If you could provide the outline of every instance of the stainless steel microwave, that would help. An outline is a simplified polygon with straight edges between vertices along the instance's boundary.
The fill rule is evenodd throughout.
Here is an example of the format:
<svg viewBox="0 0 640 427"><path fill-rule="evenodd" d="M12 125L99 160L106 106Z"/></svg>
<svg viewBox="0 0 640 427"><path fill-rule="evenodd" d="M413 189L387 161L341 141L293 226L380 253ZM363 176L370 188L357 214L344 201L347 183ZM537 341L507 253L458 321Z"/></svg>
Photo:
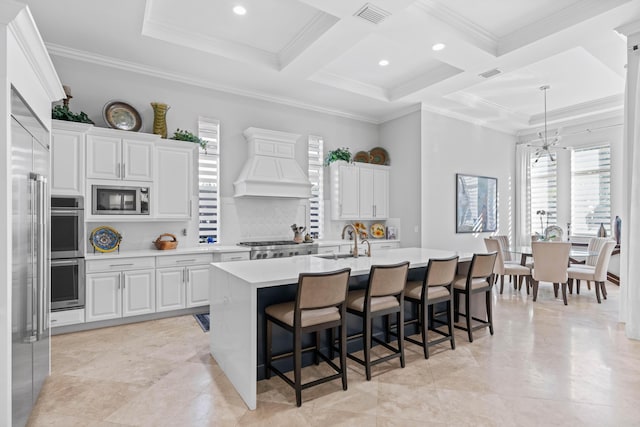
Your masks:
<svg viewBox="0 0 640 427"><path fill-rule="evenodd" d="M118 186L92 185L92 215L149 215L150 192L148 187Z"/></svg>

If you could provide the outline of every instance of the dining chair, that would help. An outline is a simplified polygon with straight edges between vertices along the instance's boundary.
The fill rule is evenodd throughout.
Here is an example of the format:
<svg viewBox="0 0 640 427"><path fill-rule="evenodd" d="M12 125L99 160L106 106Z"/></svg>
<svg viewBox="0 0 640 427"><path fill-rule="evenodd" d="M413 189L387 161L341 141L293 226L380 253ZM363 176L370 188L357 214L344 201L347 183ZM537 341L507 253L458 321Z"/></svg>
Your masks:
<svg viewBox="0 0 640 427"><path fill-rule="evenodd" d="M579 280L593 281L595 285L596 298L598 303L602 303L600 293L606 300L606 291L605 282L607 278L607 271L611 255L616 245L615 241L608 239L602 239L606 240L601 247L597 259L595 266L578 264L571 265L567 271L570 290L573 279L577 281L576 286L577 293L579 293Z"/></svg>
<svg viewBox="0 0 640 427"><path fill-rule="evenodd" d="M430 259L422 281L408 281L405 287L405 301L413 304L417 309L418 314L415 319L405 321L405 326L417 323L421 334L422 341L416 340L405 335L405 340L423 347L424 357L428 360L430 347L445 341L450 341L451 349L455 350L455 339L453 331L453 314L452 310L453 300L452 284L455 278L458 261L458 256L444 259ZM429 330L443 336L430 342L428 336ZM436 309L435 304L445 303L445 311L438 313L433 313ZM441 331L438 327L445 325L449 328L447 332ZM446 315L446 322L439 319L441 313Z"/></svg>
<svg viewBox="0 0 640 427"><path fill-rule="evenodd" d="M532 253L534 264L532 271L533 301L537 300L539 282L548 282L553 283L555 297L558 298L558 287L562 285L563 302L567 306L567 285L568 279L567 272L571 242L532 242Z"/></svg>
<svg viewBox="0 0 640 427"><path fill-rule="evenodd" d="M296 300L269 306L265 308L266 328L265 353L266 357L265 376L268 380L272 371L280 377L289 385L295 389L297 407L302 405L301 393L304 389L336 379L341 378L343 390L347 390L346 347L346 301L350 271L350 267L340 270L324 273L303 273L299 275ZM301 375L302 353L313 350L315 364L318 364L321 357L336 373L303 384ZM273 323L293 334L293 351L277 355L272 355L272 327ZM332 360L321 352L319 331L330 330L332 338L330 347L333 348L333 328L340 328L339 345L339 366L335 365ZM272 365L272 361L281 359L293 356L294 368L293 381L281 371ZM308 333L315 333L315 347L302 349L302 335Z"/></svg>
<svg viewBox="0 0 640 427"><path fill-rule="evenodd" d="M586 266L595 267L601 252L606 242L610 241L611 239L607 237L594 237L589 240L587 248L589 254L584 261L577 263L571 264L570 267L577 266L585 267ZM581 280L576 278L576 290L577 294L580 294L580 288ZM568 285L570 295L573 290L573 284L571 280ZM587 288L591 291L591 280L586 280Z"/></svg>
<svg viewBox="0 0 640 427"><path fill-rule="evenodd" d="M500 244L501 250L503 255L503 259L505 264L520 264L520 260L516 259L510 250L510 246L509 239L507 235L495 235L488 238L497 240ZM518 288L514 276L508 276L510 282L514 282L514 289ZM496 283L499 276L497 273L494 277L494 283ZM504 280L503 276L499 277Z"/></svg>
<svg viewBox="0 0 640 427"><path fill-rule="evenodd" d="M492 336L494 332L493 329L491 299L491 289L493 285L494 266L497 258L497 252L482 254L478 253L474 254L468 271L466 275L457 275L454 284L454 320L457 324L461 315L466 319L465 326L455 325L455 328L467 330L469 342L473 342L473 331L481 328L488 327ZM473 296L480 293L485 293L486 319L481 319L473 316L472 311L472 302ZM459 307L461 293L465 298L465 314L460 313ZM472 327L472 320L480 323Z"/></svg>
<svg viewBox="0 0 640 427"><path fill-rule="evenodd" d="M531 269L526 266L518 264L504 262L502 249L498 240L489 238L485 238L484 240L486 248L490 252L496 252L497 255L494 267L494 274L499 275L500 277L500 294L503 294L504 280L505 275L507 275L514 278L514 287L520 290L524 279L526 278L526 286L527 294L529 294L529 279L531 275Z"/></svg>
<svg viewBox="0 0 640 427"><path fill-rule="evenodd" d="M362 318L362 333L349 336L348 340L362 338L364 359L359 358L349 352L346 356L364 366L367 380L371 380L371 367L394 358L400 358L401 368L405 368L404 343L404 294L409 265L409 261L400 263L388 265L375 265L371 266L366 289L350 291L347 297L347 312ZM384 317L387 325L386 337L389 342L389 318L392 314L396 314L397 336L397 348L393 347L386 342L373 336L373 319L377 317ZM381 357L375 360L371 360L372 340L393 352L392 354Z"/></svg>

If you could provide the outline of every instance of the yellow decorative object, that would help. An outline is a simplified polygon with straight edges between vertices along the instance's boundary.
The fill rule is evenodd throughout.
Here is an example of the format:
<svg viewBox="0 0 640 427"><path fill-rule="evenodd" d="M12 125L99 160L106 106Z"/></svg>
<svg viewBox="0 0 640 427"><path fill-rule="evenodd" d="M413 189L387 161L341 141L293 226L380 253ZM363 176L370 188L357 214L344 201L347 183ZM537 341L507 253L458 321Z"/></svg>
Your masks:
<svg viewBox="0 0 640 427"><path fill-rule="evenodd" d="M98 226L91 232L90 239L91 243L95 250L105 253L115 251L121 242L122 238L121 234L113 228L108 226Z"/></svg>
<svg viewBox="0 0 640 427"><path fill-rule="evenodd" d="M159 135L166 140L167 137L167 128L166 117L167 111L171 108L166 104L162 103L152 102L151 105L154 111L153 129L153 133Z"/></svg>

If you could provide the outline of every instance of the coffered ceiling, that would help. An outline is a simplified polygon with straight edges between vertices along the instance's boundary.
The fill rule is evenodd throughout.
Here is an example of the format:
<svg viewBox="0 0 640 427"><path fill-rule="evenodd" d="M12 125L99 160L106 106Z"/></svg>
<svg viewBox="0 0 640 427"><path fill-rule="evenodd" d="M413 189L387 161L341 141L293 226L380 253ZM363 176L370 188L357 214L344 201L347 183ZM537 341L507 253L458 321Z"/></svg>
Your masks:
<svg viewBox="0 0 640 427"><path fill-rule="evenodd" d="M622 112L627 42L615 32L615 27L640 18L640 0L370 0L249 0L112 0L105 2L74 0L27 0L51 54L122 68L207 87L379 123L414 109L423 108L509 132L536 128L543 122L543 96L539 87L548 83L548 117L549 123ZM247 14L240 16L232 11L237 4L245 7ZM439 52L431 49L436 42L446 44ZM389 65L378 65L383 58Z"/></svg>

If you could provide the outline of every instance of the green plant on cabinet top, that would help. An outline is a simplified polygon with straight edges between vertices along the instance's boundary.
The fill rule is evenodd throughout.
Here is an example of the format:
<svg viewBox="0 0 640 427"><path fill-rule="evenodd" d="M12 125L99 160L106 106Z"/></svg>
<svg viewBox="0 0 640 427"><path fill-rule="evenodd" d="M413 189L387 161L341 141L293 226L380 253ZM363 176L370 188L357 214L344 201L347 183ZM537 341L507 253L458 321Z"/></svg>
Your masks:
<svg viewBox="0 0 640 427"><path fill-rule="evenodd" d="M344 161L351 162L352 155L348 147L344 147L342 148L338 148L334 150L328 152L326 156L324 161L324 165L327 166L332 163L336 161L342 160Z"/></svg>
<svg viewBox="0 0 640 427"><path fill-rule="evenodd" d="M87 114L81 111L80 113L74 113L69 110L68 106L64 105L58 105L52 108L52 119L67 121L94 124L94 123L87 115Z"/></svg>
<svg viewBox="0 0 640 427"><path fill-rule="evenodd" d="M177 129L173 136L169 139L198 143L202 149L206 151L207 145L207 141L195 135L189 131Z"/></svg>

